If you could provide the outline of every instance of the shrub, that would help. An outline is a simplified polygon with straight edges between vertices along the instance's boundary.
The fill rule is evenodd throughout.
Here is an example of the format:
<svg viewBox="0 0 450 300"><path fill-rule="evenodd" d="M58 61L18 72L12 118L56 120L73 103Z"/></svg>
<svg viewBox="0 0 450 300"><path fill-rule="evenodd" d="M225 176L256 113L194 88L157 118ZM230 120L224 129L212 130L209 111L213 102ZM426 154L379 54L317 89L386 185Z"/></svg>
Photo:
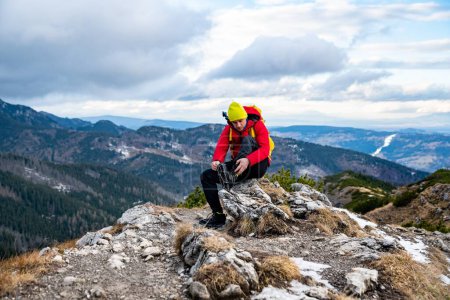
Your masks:
<svg viewBox="0 0 450 300"><path fill-rule="evenodd" d="M359 213L364 214L376 208L381 207L390 202L388 197L379 198L381 197L370 197L370 194L357 191L352 194L352 201L346 204L344 207L352 211Z"/></svg>
<svg viewBox="0 0 450 300"><path fill-rule="evenodd" d="M206 198L204 194L202 189L198 186L196 186L194 190L188 195L184 202L180 202L177 206L178 207L187 208L202 207L207 204Z"/></svg>
<svg viewBox="0 0 450 300"><path fill-rule="evenodd" d="M441 220L438 224L433 224L423 220L418 223L414 223L413 221L408 222L402 225L404 227L413 227L425 229L425 230L434 232L435 231L439 231L443 233L450 233L450 227L446 226Z"/></svg>
<svg viewBox="0 0 450 300"><path fill-rule="evenodd" d="M294 176L296 175L292 175L290 170L282 168L280 169L275 173L270 175L266 175L264 176L273 182L277 181L280 185L282 187L288 192L292 192L291 184L296 183L300 183L308 185L314 188L315 187L319 188L322 186L323 188L323 183L319 184L314 181L314 179L310 178L306 175L305 175L298 177Z"/></svg>
<svg viewBox="0 0 450 300"><path fill-rule="evenodd" d="M396 196L393 201L393 205L396 207L402 207L407 205L413 201L418 195L419 194L415 191L411 191L409 190L405 192L404 192L401 194Z"/></svg>

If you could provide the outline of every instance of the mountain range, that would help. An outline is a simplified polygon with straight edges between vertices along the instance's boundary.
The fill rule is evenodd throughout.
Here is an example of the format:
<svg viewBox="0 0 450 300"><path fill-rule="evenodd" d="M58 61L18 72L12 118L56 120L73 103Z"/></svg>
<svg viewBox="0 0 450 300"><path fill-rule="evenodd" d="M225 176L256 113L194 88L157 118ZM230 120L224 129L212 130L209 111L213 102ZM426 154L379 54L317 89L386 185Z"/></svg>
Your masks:
<svg viewBox="0 0 450 300"><path fill-rule="evenodd" d="M185 195L198 183L201 170L208 167L218 137L224 125L212 124L181 130L151 126L142 127L135 131L108 121L100 121L94 124L86 124L77 119L73 120L56 117L50 117L45 113L39 113L30 108L1 102L0 152L10 152L43 160L62 163L84 163L105 165L149 179L174 194ZM295 174L307 174L313 177L320 177L337 173L346 170L351 170L399 185L416 181L424 177L426 173L402 166L389 161L358 152L310 143L289 138L273 137L276 144L270 171L274 172L282 167L289 169ZM82 127L76 127L81 123Z"/></svg>
<svg viewBox="0 0 450 300"><path fill-rule="evenodd" d="M151 126L146 126L134 130L106 121L99 121L94 124L78 119L61 118L20 105L13 105L0 101L0 158L2 209L2 241L4 245L20 240L9 253L63 238L72 237L94 226L98 227L108 223L120 212L141 200L170 206L180 201L199 184L199 174L209 166L217 139L225 125L209 124L183 130ZM316 178L348 170L368 175L398 185L416 182L428 174L383 159L354 151L273 136L276 146L269 172L275 172L281 168L290 169L294 175L306 174ZM39 221L44 223L36 228L46 228L55 235L41 231L33 232L30 228ZM64 233L54 230L52 226L64 229ZM47 227L45 222L53 222ZM22 223L23 218L29 221Z"/></svg>
<svg viewBox="0 0 450 300"><path fill-rule="evenodd" d="M271 130L272 134L282 137L287 137L319 144L349 149L372 155L373 156L383 158L416 169L432 172L442 168L446 168L450 167L450 135L422 131L413 129L394 131L379 131L360 129L348 127L312 126L290 126L286 127L278 127Z"/></svg>

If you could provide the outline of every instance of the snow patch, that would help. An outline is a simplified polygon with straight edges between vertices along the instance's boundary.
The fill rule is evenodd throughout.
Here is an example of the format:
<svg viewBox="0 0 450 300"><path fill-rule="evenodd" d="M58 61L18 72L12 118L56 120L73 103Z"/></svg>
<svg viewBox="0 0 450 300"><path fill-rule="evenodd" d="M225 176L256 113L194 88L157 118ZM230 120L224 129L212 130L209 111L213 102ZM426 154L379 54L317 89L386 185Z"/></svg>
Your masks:
<svg viewBox="0 0 450 300"><path fill-rule="evenodd" d="M52 186L52 188L58 190L59 192L63 192L65 193L70 191L70 187L61 183L56 184L58 185Z"/></svg>
<svg viewBox="0 0 450 300"><path fill-rule="evenodd" d="M333 206L332 210L336 211L340 211L345 213L353 220L358 223L358 224L362 229L366 227L364 226L370 226L374 228L378 227L377 226L377 224L363 219L351 212L346 209L338 208L334 208Z"/></svg>
<svg viewBox="0 0 450 300"><path fill-rule="evenodd" d="M408 241L400 237L397 237L398 242L399 242L412 257L415 261L426 264L430 263L430 259L426 256L427 252L427 250L426 252L427 246L420 240L415 238L415 242Z"/></svg>
<svg viewBox="0 0 450 300"><path fill-rule="evenodd" d="M382 149L388 147L391 143L393 139L396 135L397 134L393 134L391 135L390 135L385 138L383 146L379 147L372 155L372 156L376 156L381 153Z"/></svg>
<svg viewBox="0 0 450 300"><path fill-rule="evenodd" d="M267 287L265 287L261 292L261 293L255 296L251 297L251 299L256 300L267 300L271 299L276 300L297 300L302 299L299 295L295 295L288 292L287 290L283 289L275 288L271 286Z"/></svg>
<svg viewBox="0 0 450 300"><path fill-rule="evenodd" d="M285 289L275 288L271 286L266 287L257 295L250 298L256 300L298 300L307 298L309 297L305 294L312 288L295 280L293 280L288 288ZM314 279L314 280L323 284L328 288L332 290L336 290L327 280L323 280L320 274L323 270L331 267L328 265L322 264L303 260L303 258L291 258L292 261L299 267L300 271L303 276L309 276Z"/></svg>
<svg viewBox="0 0 450 300"><path fill-rule="evenodd" d="M323 280L320 274L324 269L330 268L330 266L329 265L312 262L303 260L304 259L300 257L298 258L291 258L294 262L299 268L302 275L311 277L316 281L324 284L327 288L331 289L335 289L327 280Z"/></svg>
<svg viewBox="0 0 450 300"><path fill-rule="evenodd" d="M417 238L412 241L405 240L401 237L397 236L398 237L393 237L381 230L379 229L375 232L385 239L391 241L396 241L405 248L405 249L412 257L417 262L426 264L431 262L427 256L428 252L427 251L427 246L421 240ZM359 217L355 214L345 209L337 208L333 208L333 210L341 211L345 213L352 219L357 222L360 227L363 228L366 226L370 226L377 229L378 225L377 224L363 219Z"/></svg>
<svg viewBox="0 0 450 300"><path fill-rule="evenodd" d="M450 285L450 278L445 275L441 275L440 278L443 283L447 285Z"/></svg>

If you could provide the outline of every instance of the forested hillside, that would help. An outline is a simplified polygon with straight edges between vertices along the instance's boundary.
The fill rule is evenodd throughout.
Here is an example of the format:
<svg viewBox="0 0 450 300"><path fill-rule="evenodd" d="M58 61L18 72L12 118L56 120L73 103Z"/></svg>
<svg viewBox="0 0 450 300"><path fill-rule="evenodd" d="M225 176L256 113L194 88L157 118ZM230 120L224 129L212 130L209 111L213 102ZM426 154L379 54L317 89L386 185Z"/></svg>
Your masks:
<svg viewBox="0 0 450 300"><path fill-rule="evenodd" d="M69 165L50 163L9 154L0 154L0 257L4 257L33 248L51 244L55 241L60 241L79 236L89 230L96 229L112 223L126 209L141 202L150 202L169 205L174 203L168 196L160 192L161 188L143 179L108 168L99 166L73 164Z"/></svg>

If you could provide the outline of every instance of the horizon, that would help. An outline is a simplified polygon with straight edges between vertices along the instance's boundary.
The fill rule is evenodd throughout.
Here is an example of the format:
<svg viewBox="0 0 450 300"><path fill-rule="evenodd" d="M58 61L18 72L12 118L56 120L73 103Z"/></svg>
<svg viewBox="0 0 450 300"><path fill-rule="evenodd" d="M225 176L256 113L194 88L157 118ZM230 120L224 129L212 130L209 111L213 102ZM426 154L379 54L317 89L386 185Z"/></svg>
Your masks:
<svg viewBox="0 0 450 300"><path fill-rule="evenodd" d="M188 1L170 0L157 3L139 0L124 4L120 1L80 1L72 4L46 0L38 4L28 0L15 1L5 0L0 11L0 43L9 46L0 48L0 98L63 117L75 118L108 115L145 119L180 120L191 122L222 123L221 113L233 99L245 105L255 104L262 108L264 116L274 127L296 124L362 128L379 130L409 128L450 133L450 41L450 4L446 1L320 1L261 0L249 1Z"/></svg>

